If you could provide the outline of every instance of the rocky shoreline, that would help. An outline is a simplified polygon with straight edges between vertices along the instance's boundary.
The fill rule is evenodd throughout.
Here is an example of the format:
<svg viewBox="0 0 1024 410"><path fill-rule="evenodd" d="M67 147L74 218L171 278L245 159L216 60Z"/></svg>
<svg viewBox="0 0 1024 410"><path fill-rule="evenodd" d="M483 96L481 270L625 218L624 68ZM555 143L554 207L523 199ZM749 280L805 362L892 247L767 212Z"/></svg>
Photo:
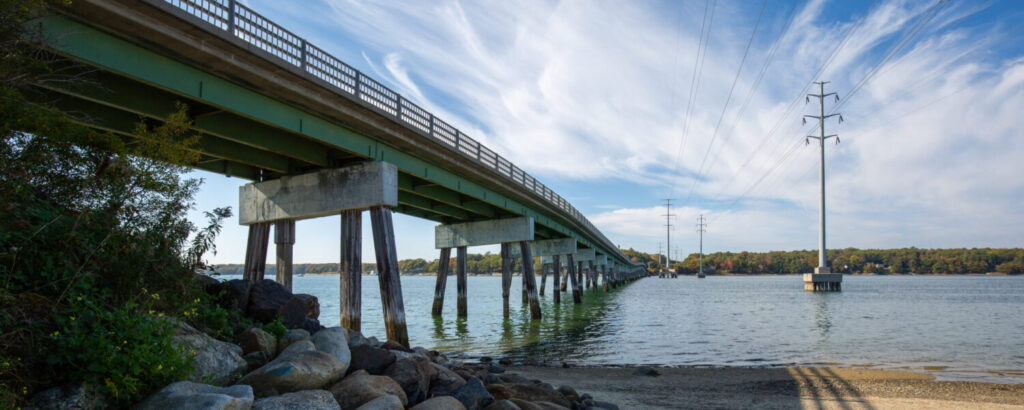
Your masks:
<svg viewBox="0 0 1024 410"><path fill-rule="evenodd" d="M615 405L599 401L568 386L555 387L538 379L525 377L505 370L509 362L495 362L487 357L471 362L451 358L440 352L419 347L409 348L393 341L382 341L342 327L323 328L319 323L319 303L314 296L292 293L272 280L257 281L235 280L223 282L211 279L206 282L206 291L220 297L223 304L265 323L281 320L288 329L279 338L257 326L242 332L234 343L218 340L180 321L174 321L177 327L175 339L192 357L194 370L188 379L169 384L131 407L139 410L212 409L238 410L331 409L349 410L430 409L618 409ZM33 398L33 407L41 409L100 409L109 407L108 402L89 384L62 386L41 392Z"/></svg>

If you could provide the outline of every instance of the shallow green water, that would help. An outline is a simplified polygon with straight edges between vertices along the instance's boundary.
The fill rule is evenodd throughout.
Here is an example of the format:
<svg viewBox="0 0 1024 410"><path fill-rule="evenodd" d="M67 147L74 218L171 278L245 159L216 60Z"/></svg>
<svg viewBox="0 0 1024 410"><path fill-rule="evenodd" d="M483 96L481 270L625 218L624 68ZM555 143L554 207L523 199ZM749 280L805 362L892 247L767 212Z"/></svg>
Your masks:
<svg viewBox="0 0 1024 410"><path fill-rule="evenodd" d="M974 277L847 276L841 293L812 293L803 291L799 276L764 277L646 278L607 294L586 292L583 305L573 305L567 293L561 305L552 304L550 277L546 294L542 299L543 320L532 322L520 296L520 277L513 278L510 318L503 319L499 277L470 277L468 282L469 318L456 320L454 276L449 278L444 314L440 319L430 315L435 277L408 277L401 278L411 344L470 355L508 356L517 361L556 364L566 362L578 365L762 366L831 364L930 371L948 379L1024 382L1024 277ZM338 324L338 276L307 276L294 278L295 292L315 294L321 302L321 322L326 325ZM384 333L376 276L363 277L363 333L381 337Z"/></svg>

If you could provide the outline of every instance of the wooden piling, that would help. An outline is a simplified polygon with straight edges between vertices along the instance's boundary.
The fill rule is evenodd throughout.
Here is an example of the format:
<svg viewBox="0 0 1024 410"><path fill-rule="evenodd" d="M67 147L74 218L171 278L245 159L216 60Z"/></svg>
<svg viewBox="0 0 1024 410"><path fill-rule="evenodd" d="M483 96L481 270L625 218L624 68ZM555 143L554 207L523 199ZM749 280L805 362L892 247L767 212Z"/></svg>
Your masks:
<svg viewBox="0 0 1024 410"><path fill-rule="evenodd" d="M381 298L387 338L409 348L409 343L401 289L401 286L391 209L383 206L370 207L370 212L378 270L378 279L380 284Z"/></svg>
<svg viewBox="0 0 1024 410"><path fill-rule="evenodd" d="M437 316L441 316L442 314L445 294L446 281L450 271L450 260L451 248L442 248L440 251L440 255L435 286L435 293L432 308L432 315Z"/></svg>
<svg viewBox="0 0 1024 410"><path fill-rule="evenodd" d="M295 220L283 220L275 223L276 264L276 281L290 291L292 291L293 263L293 248L295 241Z"/></svg>
<svg viewBox="0 0 1024 410"><path fill-rule="evenodd" d="M592 288L592 293L596 295L598 290L597 281L597 274L596 267L593 261L589 261L589 271L591 280Z"/></svg>
<svg viewBox="0 0 1024 410"><path fill-rule="evenodd" d="M255 281L262 280L264 277L266 256L269 238L270 222L256 223L249 225L249 231L244 269L243 274L244 279Z"/></svg>
<svg viewBox="0 0 1024 410"><path fill-rule="evenodd" d="M537 292L536 283L533 260L531 254L531 249L529 241L521 241L520 244L523 267L524 283L528 297L528 301L530 308L532 319L541 319L542 315Z"/></svg>
<svg viewBox="0 0 1024 410"><path fill-rule="evenodd" d="M467 246L460 246L457 248L456 265L457 287L457 317L467 317L468 313L467 298Z"/></svg>
<svg viewBox="0 0 1024 410"><path fill-rule="evenodd" d="M361 251L362 247L361 238L362 230L361 226L362 212L358 210L346 210L341 213L340 256L339 272L340 276L340 286L339 290L340 326L346 328L357 331L361 330L361 282L362 270Z"/></svg>
<svg viewBox="0 0 1024 410"><path fill-rule="evenodd" d="M539 296L543 297L545 292L547 275L549 264L542 264L541 269L541 281L539 291Z"/></svg>
<svg viewBox="0 0 1024 410"><path fill-rule="evenodd" d="M560 259L560 255L552 255L553 267L553 304L560 304L561 295L560 286L561 269L562 270Z"/></svg>
<svg viewBox="0 0 1024 410"><path fill-rule="evenodd" d="M513 259L511 255L511 243L501 243L500 253L501 261L502 283L503 314L505 318L509 318L509 300L512 277L512 271Z"/></svg>
<svg viewBox="0 0 1024 410"><path fill-rule="evenodd" d="M610 291L609 290L609 285L608 270L606 265L601 265L601 278L603 285L603 290L606 292Z"/></svg>
<svg viewBox="0 0 1024 410"><path fill-rule="evenodd" d="M573 259L574 259L572 254L567 254L566 257L567 261L568 275L572 284L572 293L574 304L581 304L581 293L579 290L578 277L576 272L577 266Z"/></svg>

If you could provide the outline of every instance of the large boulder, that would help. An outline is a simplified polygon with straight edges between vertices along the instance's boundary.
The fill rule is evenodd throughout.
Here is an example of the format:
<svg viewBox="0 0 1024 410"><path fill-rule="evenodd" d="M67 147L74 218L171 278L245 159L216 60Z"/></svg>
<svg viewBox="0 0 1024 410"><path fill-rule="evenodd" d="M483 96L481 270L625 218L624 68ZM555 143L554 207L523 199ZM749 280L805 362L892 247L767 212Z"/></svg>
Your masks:
<svg viewBox="0 0 1024 410"><path fill-rule="evenodd" d="M356 410L404 410L405 407L399 397L392 395L385 395L376 398L358 407Z"/></svg>
<svg viewBox="0 0 1024 410"><path fill-rule="evenodd" d="M344 364L345 370L347 370L352 360L352 356L348 344L348 333L347 329L336 327L323 329L312 335L310 340L315 346L317 350L331 354Z"/></svg>
<svg viewBox="0 0 1024 410"><path fill-rule="evenodd" d="M497 400L510 399L518 399L533 402L549 402L566 407L571 407L571 402L564 397L563 394L558 391L538 385L530 385L510 383L504 384L494 384L486 386L486 390Z"/></svg>
<svg viewBox="0 0 1024 410"><path fill-rule="evenodd" d="M325 390L304 390L271 397L262 398L257 400L253 403L252 410L340 410L339 405L330 392Z"/></svg>
<svg viewBox="0 0 1024 410"><path fill-rule="evenodd" d="M349 329L348 332L349 348L352 349L357 346L362 345L369 344L368 339L364 337L362 333L358 331Z"/></svg>
<svg viewBox="0 0 1024 410"><path fill-rule="evenodd" d="M465 380L455 372L445 367L431 362L431 372L430 389L428 393L428 397L448 396L461 387L466 384Z"/></svg>
<svg viewBox="0 0 1024 410"><path fill-rule="evenodd" d="M544 407L529 401L518 399L507 399L517 406L522 410L544 410Z"/></svg>
<svg viewBox="0 0 1024 410"><path fill-rule="evenodd" d="M253 286L253 281L245 279L233 279L225 282L221 289L225 292L221 297L221 305L227 309L236 309L244 313L248 311L251 290Z"/></svg>
<svg viewBox="0 0 1024 410"><path fill-rule="evenodd" d="M441 396L426 400L410 408L410 410L465 410L465 406L458 400L451 396Z"/></svg>
<svg viewBox="0 0 1024 410"><path fill-rule="evenodd" d="M477 378L470 378L464 385L453 392L452 396L457 399L469 410L479 410L484 408L491 404L494 399L490 393L486 390L482 382Z"/></svg>
<svg viewBox="0 0 1024 410"><path fill-rule="evenodd" d="M344 364L332 355L324 352L310 350L312 343L307 341L298 343L291 346L277 358L244 376L237 384L251 386L257 397L267 397L295 391L320 389L337 380L344 374Z"/></svg>
<svg viewBox="0 0 1024 410"><path fill-rule="evenodd" d="M210 410L247 410L254 403L253 390L248 386L217 387L210 385L185 381L180 381L169 385L145 399L134 407L137 410L160 410L183 409Z"/></svg>
<svg viewBox="0 0 1024 410"><path fill-rule="evenodd" d="M279 354L292 344L300 341L309 340L311 336L309 332L301 329L289 329L277 342L277 349Z"/></svg>
<svg viewBox="0 0 1024 410"><path fill-rule="evenodd" d="M351 349L351 353L352 361L348 372L353 372L357 370L365 370L371 374L380 375L396 360L395 354L388 350L374 347L369 344L363 344Z"/></svg>
<svg viewBox="0 0 1024 410"><path fill-rule="evenodd" d="M397 360L384 371L384 375L391 378L401 385L407 396L409 405L414 405L422 401L428 397L433 363L428 358L416 356Z"/></svg>
<svg viewBox="0 0 1024 410"><path fill-rule="evenodd" d="M343 410L354 409L376 398L387 395L393 395L399 398L403 406L409 402L401 386L389 377L372 375L364 370L360 370L351 374L332 386L329 390Z"/></svg>
<svg viewBox="0 0 1024 410"><path fill-rule="evenodd" d="M306 313L306 317L313 319L318 319L320 312L320 305L317 297L309 294L294 294L294 299L298 300L302 305Z"/></svg>
<svg viewBox="0 0 1024 410"><path fill-rule="evenodd" d="M487 406L484 410L522 410L519 406L509 400L496 400Z"/></svg>
<svg viewBox="0 0 1024 410"><path fill-rule="evenodd" d="M69 384L48 389L34 395L31 400L32 407L43 409L58 409L91 410L105 409L109 407L108 401L101 388L96 384L84 383Z"/></svg>
<svg viewBox="0 0 1024 410"><path fill-rule="evenodd" d="M249 294L249 301L247 313L252 318L264 323L268 323L273 321L278 317L282 307L294 298L293 294L282 285L273 280L265 279L254 283Z"/></svg>
<svg viewBox="0 0 1024 410"><path fill-rule="evenodd" d="M239 344L243 350L243 355L247 355L253 352L262 352L268 359L273 357L277 352L277 340L273 335L259 328L254 327L247 330L239 336Z"/></svg>
<svg viewBox="0 0 1024 410"><path fill-rule="evenodd" d="M237 345L221 341L201 332L182 322L179 322L174 340L182 346L186 355L191 355L192 363L196 369L187 377L189 381L226 385L230 384L246 371L248 363L242 356L242 348Z"/></svg>

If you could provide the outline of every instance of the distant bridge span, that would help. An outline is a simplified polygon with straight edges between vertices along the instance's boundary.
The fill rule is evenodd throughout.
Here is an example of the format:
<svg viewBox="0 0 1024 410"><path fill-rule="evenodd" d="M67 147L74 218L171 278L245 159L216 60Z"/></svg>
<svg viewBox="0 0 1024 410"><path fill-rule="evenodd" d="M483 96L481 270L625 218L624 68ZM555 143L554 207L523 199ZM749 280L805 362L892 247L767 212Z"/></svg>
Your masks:
<svg viewBox="0 0 1024 410"><path fill-rule="evenodd" d="M574 284L599 277L612 285L641 276L641 266L634 264L570 203L512 163L390 89L234 0L78 0L37 22L60 56L93 69L97 87L40 84L45 100L61 109L80 113L88 125L130 137L139 118L162 121L183 102L201 138L197 168L254 181L240 191L240 222L250 227L246 266L247 279L262 279L270 225L274 225L281 269L278 280L289 284L295 220L329 214L342 214L342 325L359 329L359 301L343 294L359 295L359 214L366 208L371 212L388 337L407 344L391 217L392 211L441 222L437 235L457 235L453 241L437 240L444 258L454 246L463 262L466 247L501 242L503 258L530 257L533 241L571 239L574 250L594 253L588 265L567 263ZM458 267L460 314L464 316L465 264ZM524 285L533 288L529 301L537 306L532 266L524 271ZM318 201L298 196L298 187L309 188ZM447 263L438 281L442 302ZM509 235L509 223L526 228ZM503 283L507 300L508 278ZM563 253L570 262L575 254Z"/></svg>

